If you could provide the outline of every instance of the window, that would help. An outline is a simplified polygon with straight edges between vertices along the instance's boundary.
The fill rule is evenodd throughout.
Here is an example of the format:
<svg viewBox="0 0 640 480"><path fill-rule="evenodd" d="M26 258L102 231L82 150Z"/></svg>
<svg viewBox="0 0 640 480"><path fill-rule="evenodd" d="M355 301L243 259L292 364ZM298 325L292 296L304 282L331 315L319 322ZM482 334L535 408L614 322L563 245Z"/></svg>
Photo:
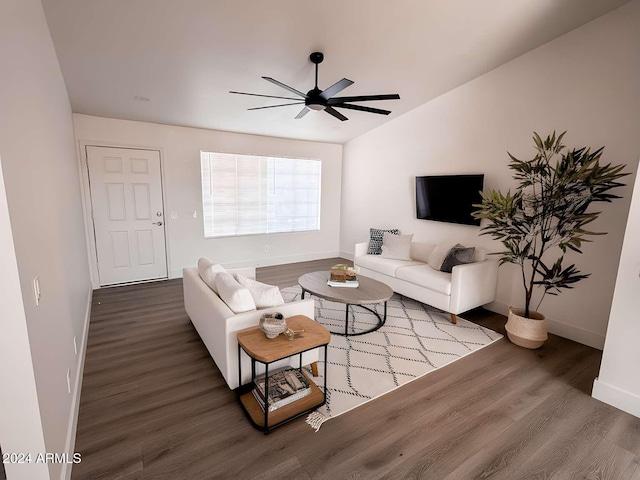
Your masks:
<svg viewBox="0 0 640 480"><path fill-rule="evenodd" d="M321 164L320 160L297 159L201 152L201 164L204 232L206 237L219 237L319 230L320 218L320 200Z"/></svg>

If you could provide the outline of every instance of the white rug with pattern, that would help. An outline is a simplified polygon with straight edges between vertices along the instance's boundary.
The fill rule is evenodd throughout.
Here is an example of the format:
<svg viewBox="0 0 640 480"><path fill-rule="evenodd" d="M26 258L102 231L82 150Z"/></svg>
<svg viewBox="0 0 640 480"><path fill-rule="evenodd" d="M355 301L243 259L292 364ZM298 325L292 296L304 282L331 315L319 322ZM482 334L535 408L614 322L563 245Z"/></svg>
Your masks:
<svg viewBox="0 0 640 480"><path fill-rule="evenodd" d="M332 335L328 350L327 377L327 403L308 416L307 421L317 431L326 420L335 417L389 392L413 380L463 357L502 338L500 334L460 318L455 326L451 323L449 314L395 293L388 303L387 321L379 330L360 336L345 336ZM343 304L314 297L316 305L316 320L331 331L344 332L345 308ZM358 306L349 308L350 332L365 330L377 324L377 317ZM282 294L286 302L300 300L301 288L297 286L282 289ZM324 373L324 357L319 363L319 374ZM313 379L323 388L323 377ZM374 307L382 315L383 303Z"/></svg>

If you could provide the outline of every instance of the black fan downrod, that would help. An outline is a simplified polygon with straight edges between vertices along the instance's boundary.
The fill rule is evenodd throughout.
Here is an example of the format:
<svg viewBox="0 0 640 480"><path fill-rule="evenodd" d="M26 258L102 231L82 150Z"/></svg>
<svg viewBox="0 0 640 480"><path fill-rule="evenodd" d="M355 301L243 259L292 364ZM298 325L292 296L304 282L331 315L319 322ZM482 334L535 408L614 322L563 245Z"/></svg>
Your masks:
<svg viewBox="0 0 640 480"><path fill-rule="evenodd" d="M312 52L309 57L310 61L315 64L315 85L313 89L307 92L307 97L305 100L305 106L316 111L324 110L328 102L319 95L323 92L318 87L318 66L324 59L323 53L319 52Z"/></svg>

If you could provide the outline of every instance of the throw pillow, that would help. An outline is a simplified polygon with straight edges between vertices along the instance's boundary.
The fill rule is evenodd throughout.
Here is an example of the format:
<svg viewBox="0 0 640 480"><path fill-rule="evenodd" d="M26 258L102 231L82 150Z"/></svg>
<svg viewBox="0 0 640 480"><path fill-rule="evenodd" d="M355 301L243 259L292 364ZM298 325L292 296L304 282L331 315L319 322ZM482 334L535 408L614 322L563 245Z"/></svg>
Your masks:
<svg viewBox="0 0 640 480"><path fill-rule="evenodd" d="M403 235L395 235L386 231L383 235L383 244L381 248L381 256L386 258L410 261L411 257L410 253L413 234Z"/></svg>
<svg viewBox="0 0 640 480"><path fill-rule="evenodd" d="M236 274L234 274L234 278L238 281L239 284L248 289L255 303L257 309L279 306L285 303L278 287L262 283L250 278Z"/></svg>
<svg viewBox="0 0 640 480"><path fill-rule="evenodd" d="M419 262L428 263L429 258L435 247L435 244L428 243L424 242L417 242L413 241L411 244L410 255L412 260L421 261Z"/></svg>
<svg viewBox="0 0 640 480"><path fill-rule="evenodd" d="M256 310L256 306L252 296L248 289L239 284L229 272L221 272L216 275L216 284L219 296L230 309L235 313L241 313L249 311Z"/></svg>
<svg viewBox="0 0 640 480"><path fill-rule="evenodd" d="M452 242L446 242L437 244L429 256L428 265L435 270L440 270L443 262L448 253L456 244Z"/></svg>
<svg viewBox="0 0 640 480"><path fill-rule="evenodd" d="M370 238L368 250L368 254L376 255L380 255L382 251L381 249L383 240L383 234L386 232L396 235L400 234L398 229L392 229L384 230L380 229L370 228Z"/></svg>
<svg viewBox="0 0 640 480"><path fill-rule="evenodd" d="M444 260L440 269L441 272L451 273L454 266L459 265L466 264L474 262L475 252L475 247L465 247L459 244L451 248Z"/></svg>
<svg viewBox="0 0 640 480"><path fill-rule="evenodd" d="M199 275L204 282L216 293L218 293L215 279L218 273L227 271L221 265L215 264L212 261L205 257L203 257L198 260L198 269Z"/></svg>

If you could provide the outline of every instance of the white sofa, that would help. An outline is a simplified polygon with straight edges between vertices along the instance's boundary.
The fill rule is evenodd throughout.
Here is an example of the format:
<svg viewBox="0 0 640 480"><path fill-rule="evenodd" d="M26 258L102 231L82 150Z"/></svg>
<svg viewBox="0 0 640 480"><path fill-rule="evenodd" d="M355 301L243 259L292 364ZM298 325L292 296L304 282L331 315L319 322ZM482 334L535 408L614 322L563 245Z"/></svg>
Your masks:
<svg viewBox="0 0 640 480"><path fill-rule="evenodd" d="M367 254L369 244L367 242L355 244L354 265L357 273L380 281L390 286L395 292L450 313L452 322L456 324L456 315L491 302L495 299L498 265L497 260L488 260L480 249L476 255L477 262L454 266L451 274L435 270L427 264L429 256L437 245L424 242L411 242L411 261L393 259Z"/></svg>
<svg viewBox="0 0 640 480"><path fill-rule="evenodd" d="M238 346L236 332L259 324L259 319L263 313L276 311L281 313L286 317L297 315L305 315L314 319L314 299L309 299L292 302L279 306L235 314L201 278L196 267L183 268L183 288L185 309L202 340L230 389L236 389L239 385L238 358ZM242 361L243 385L251 380L251 361L243 352ZM302 360L304 366L318 361L319 349L304 352ZM270 369L289 365L299 367L299 356L296 356L271 364ZM230 273L235 273L255 279L255 268L229 270ZM261 363L257 363L257 374L264 373L264 368Z"/></svg>

